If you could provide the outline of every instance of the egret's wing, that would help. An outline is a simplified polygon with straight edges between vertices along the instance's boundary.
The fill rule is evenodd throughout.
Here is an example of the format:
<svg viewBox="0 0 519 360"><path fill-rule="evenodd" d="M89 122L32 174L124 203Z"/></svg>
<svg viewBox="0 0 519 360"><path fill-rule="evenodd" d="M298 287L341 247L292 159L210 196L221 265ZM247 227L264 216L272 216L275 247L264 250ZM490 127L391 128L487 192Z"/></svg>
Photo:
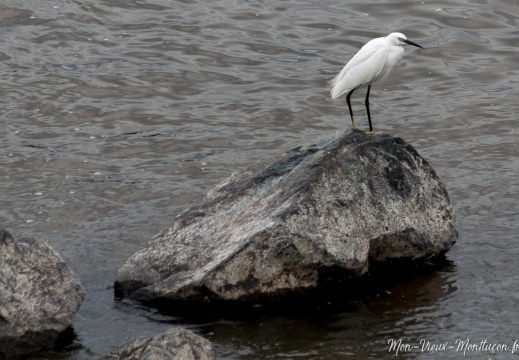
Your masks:
<svg viewBox="0 0 519 360"><path fill-rule="evenodd" d="M368 59L376 52L381 48L385 47L383 42L384 38L377 38L370 41L363 46L350 60L336 77L337 81L339 81L349 69L361 63L362 63Z"/></svg>
<svg viewBox="0 0 519 360"><path fill-rule="evenodd" d="M368 85L377 80L384 74L385 65L388 52L386 47L380 47L371 47L365 51L359 51L336 77L330 83L331 87L331 96L334 99L353 89Z"/></svg>
<svg viewBox="0 0 519 360"><path fill-rule="evenodd" d="M333 79L329 81L329 85L332 87L336 85L344 76L348 71L348 70L357 65L361 63L370 57L378 49L372 48L366 50L363 48L367 47L365 46L359 50L353 57Z"/></svg>

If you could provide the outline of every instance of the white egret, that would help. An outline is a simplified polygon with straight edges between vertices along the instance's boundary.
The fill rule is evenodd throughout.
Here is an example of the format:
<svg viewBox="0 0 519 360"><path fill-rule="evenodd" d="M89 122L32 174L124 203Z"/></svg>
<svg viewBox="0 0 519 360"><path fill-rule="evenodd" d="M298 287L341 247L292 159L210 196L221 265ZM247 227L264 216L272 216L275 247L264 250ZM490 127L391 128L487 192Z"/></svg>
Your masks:
<svg viewBox="0 0 519 360"><path fill-rule="evenodd" d="M357 89L368 87L365 102L369 124L369 133L372 134L373 130L369 106L369 96L371 84L388 76L392 69L396 66L403 56L404 51L403 46L407 44L416 46L423 49L423 47L412 41L408 40L404 34L395 32L385 37L375 38L364 45L345 66L336 77L328 83L331 87L330 93L333 100L347 93L346 99L350 114L353 128L356 128L350 101L351 94Z"/></svg>

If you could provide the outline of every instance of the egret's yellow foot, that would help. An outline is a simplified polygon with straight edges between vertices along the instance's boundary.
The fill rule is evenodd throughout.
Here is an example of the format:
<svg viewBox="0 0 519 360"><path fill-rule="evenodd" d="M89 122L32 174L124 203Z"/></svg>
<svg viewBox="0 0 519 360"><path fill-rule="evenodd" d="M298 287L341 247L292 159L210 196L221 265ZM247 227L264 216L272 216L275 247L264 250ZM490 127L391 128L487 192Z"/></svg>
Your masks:
<svg viewBox="0 0 519 360"><path fill-rule="evenodd" d="M357 128L354 118L353 117L351 118L352 122L352 128L355 129Z"/></svg>
<svg viewBox="0 0 519 360"><path fill-rule="evenodd" d="M373 135L382 134L382 132L369 131L365 133L368 133L366 134Z"/></svg>

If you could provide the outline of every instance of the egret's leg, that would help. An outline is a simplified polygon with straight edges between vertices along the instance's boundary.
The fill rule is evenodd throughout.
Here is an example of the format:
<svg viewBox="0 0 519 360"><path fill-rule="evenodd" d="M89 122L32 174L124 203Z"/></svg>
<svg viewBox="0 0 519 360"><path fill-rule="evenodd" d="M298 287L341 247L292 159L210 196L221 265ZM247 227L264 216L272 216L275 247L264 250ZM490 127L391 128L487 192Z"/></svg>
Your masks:
<svg viewBox="0 0 519 360"><path fill-rule="evenodd" d="M355 89L354 89L350 91L346 97L346 99L349 110L352 123L352 128L356 129L356 124L354 120L352 109L350 101L350 98Z"/></svg>
<svg viewBox="0 0 519 360"><path fill-rule="evenodd" d="M371 118L369 106L369 97L370 89L371 85L368 85L367 93L366 95L365 104L367 112L369 125L369 130L368 134L374 134L371 120Z"/></svg>

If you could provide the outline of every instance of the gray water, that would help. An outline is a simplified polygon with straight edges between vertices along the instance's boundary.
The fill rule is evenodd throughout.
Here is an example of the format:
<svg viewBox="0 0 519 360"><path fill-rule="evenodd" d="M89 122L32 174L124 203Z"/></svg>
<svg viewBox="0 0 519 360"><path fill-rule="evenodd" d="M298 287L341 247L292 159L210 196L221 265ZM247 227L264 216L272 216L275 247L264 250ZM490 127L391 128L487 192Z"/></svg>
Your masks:
<svg viewBox="0 0 519 360"><path fill-rule="evenodd" d="M407 47L403 62L385 82L372 86L370 106L375 129L407 140L432 165L447 188L457 216L460 239L447 256L451 264L435 273L416 275L375 295L329 311L312 309L291 314L261 314L181 324L213 341L219 359L281 359L404 358L460 358L464 355L454 348L439 352L415 350L407 354L388 351L390 339L418 346L420 340L456 346L456 340L512 345L519 337L516 312L519 308L518 171L519 3L510 0L418 1L194 1L132 0L52 1L4 0L0 6L0 88L1 224L16 237L41 233L79 276L88 294L73 323L78 339L68 351L42 355L39 359L91 359L138 336L152 336L178 324L177 320L150 310L114 303L112 285L118 268L156 233L172 224L176 215L234 171L299 142L350 127L345 100L331 101L325 84L366 41L399 30L426 48ZM510 359L511 353L484 350L465 353L469 359ZM367 126L362 90L352 96L358 125Z"/></svg>

